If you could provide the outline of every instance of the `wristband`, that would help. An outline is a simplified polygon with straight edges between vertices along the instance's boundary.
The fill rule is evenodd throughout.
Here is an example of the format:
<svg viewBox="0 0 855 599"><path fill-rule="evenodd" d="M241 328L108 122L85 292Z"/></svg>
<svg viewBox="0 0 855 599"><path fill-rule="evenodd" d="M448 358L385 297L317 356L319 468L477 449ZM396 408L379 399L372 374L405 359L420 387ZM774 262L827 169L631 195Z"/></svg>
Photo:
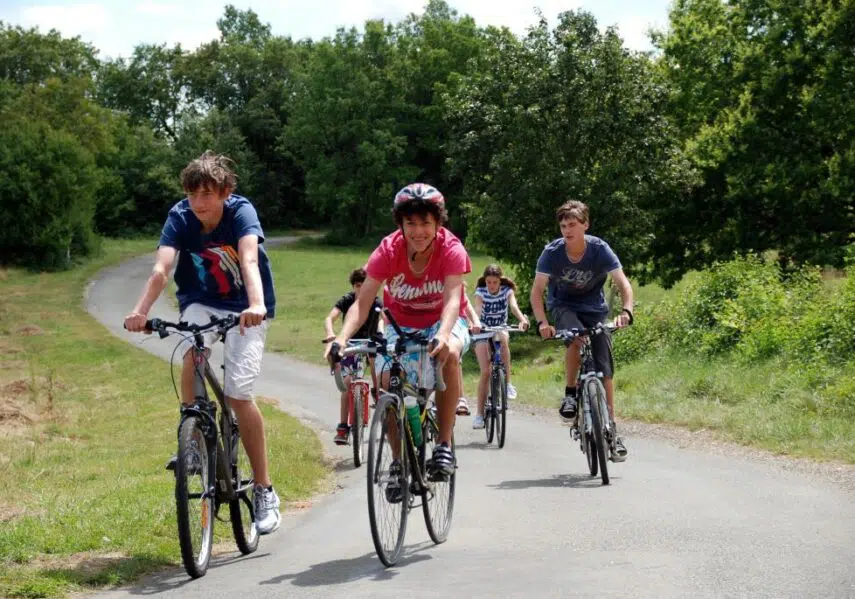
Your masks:
<svg viewBox="0 0 855 599"><path fill-rule="evenodd" d="M630 309L624 308L621 311L621 313L626 313L629 317L629 324L632 325L634 321L634 317L633 313Z"/></svg>

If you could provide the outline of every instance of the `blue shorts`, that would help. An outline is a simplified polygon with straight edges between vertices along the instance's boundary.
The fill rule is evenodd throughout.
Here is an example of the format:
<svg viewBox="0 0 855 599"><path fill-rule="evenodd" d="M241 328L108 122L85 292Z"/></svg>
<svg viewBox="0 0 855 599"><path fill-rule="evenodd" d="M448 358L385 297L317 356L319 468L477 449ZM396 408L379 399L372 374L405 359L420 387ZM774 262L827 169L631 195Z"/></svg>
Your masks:
<svg viewBox="0 0 855 599"><path fill-rule="evenodd" d="M421 352L413 352L402 357L401 362L406 372L409 382L417 388L422 387L429 389L434 388L434 371L427 356L424 362L424 372L420 373L420 360ZM470 337L467 322L464 318L458 318L450 334L462 342L461 356L468 350L470 343ZM405 332L422 332L429 340L437 333L440 327L440 321L426 329L421 329L406 327L400 327ZM398 337L393 327L387 325L384 334L389 350L393 350ZM374 365L379 377L384 370L389 370L391 364L391 357L379 358Z"/></svg>

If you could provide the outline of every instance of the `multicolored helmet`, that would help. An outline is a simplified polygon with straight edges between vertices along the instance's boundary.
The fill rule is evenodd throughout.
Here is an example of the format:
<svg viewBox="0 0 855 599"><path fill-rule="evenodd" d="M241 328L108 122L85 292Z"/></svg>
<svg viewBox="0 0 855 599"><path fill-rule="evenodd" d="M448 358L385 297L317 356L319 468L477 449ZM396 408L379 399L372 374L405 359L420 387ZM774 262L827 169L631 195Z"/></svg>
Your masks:
<svg viewBox="0 0 855 599"><path fill-rule="evenodd" d="M441 192L432 186L422 183L413 183L403 188L396 194L393 205L394 209L408 202L416 200L424 200L441 207L444 206L444 197Z"/></svg>

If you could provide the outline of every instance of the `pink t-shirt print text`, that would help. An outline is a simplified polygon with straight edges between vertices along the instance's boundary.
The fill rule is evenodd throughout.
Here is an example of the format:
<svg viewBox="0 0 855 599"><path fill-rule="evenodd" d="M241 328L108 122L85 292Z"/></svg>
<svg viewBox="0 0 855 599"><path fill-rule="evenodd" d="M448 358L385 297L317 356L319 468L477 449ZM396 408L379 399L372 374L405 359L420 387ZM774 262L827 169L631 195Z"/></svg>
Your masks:
<svg viewBox="0 0 855 599"><path fill-rule="evenodd" d="M443 227L437 231L434 251L423 274L418 276L411 271L408 260L406 240L400 230L385 237L371 255L365 268L369 277L386 283L384 290L384 305L390 309L393 316L400 326L421 329L430 327L441 319L446 276L463 275L471 272L471 262L463 245L453 233ZM461 289L460 317L465 315L465 295Z"/></svg>

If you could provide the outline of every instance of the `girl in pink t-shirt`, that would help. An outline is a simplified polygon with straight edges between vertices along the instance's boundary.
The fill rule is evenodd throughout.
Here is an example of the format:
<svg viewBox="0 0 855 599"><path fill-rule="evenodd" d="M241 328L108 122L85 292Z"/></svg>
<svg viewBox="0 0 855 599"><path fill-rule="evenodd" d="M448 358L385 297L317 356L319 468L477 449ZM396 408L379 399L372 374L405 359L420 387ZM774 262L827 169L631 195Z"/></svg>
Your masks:
<svg viewBox="0 0 855 599"><path fill-rule="evenodd" d="M421 330L437 343L431 353L440 363L447 389L435 394L439 420L439 441L433 452L431 466L437 474L451 475L455 468L455 459L450 446L457 399L461 394L462 386L458 364L469 343L469 335L465 319L463 276L472 270L467 252L458 238L442 225L447 221L444 199L439 191L429 185L414 183L400 190L394 199L393 214L398 230L384 238L371 255L365 268L368 275L353 306L348 313L341 331L334 342L343 348L365 319L377 293L384 282L384 303L400 326L406 330ZM395 338L394 331L388 326L385 338L392 344ZM380 384L388 389L388 372Z"/></svg>

